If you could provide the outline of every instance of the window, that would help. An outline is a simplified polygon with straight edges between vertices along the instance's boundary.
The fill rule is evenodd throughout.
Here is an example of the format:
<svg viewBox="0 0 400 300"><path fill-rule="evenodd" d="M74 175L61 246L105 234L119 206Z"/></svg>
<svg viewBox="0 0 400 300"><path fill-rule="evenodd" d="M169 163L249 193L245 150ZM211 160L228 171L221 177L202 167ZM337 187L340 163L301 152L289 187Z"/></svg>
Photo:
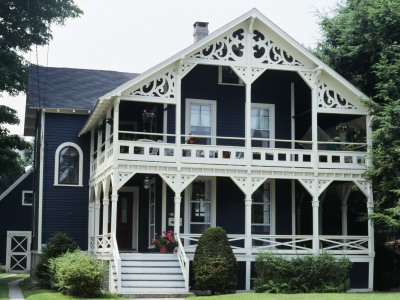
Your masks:
<svg viewBox="0 0 400 300"><path fill-rule="evenodd" d="M27 206L32 206L33 202L33 192L31 191L23 191L22 194L22 205Z"/></svg>
<svg viewBox="0 0 400 300"><path fill-rule="evenodd" d="M154 238L155 234L155 221L156 207L156 203L155 178L154 178L150 180L149 191L149 248L153 248L154 246L152 243L152 239Z"/></svg>
<svg viewBox="0 0 400 300"><path fill-rule="evenodd" d="M274 124L274 104L253 104L251 110L251 137L259 139L275 139ZM252 146L257 147L273 147L275 146L273 141L252 140Z"/></svg>
<svg viewBox="0 0 400 300"><path fill-rule="evenodd" d="M243 82L233 70L228 66L219 66L218 78L218 82L219 84L238 85L243 85Z"/></svg>
<svg viewBox="0 0 400 300"><path fill-rule="evenodd" d="M82 186L82 177L83 159L83 155L82 151L79 146L73 143L64 143L57 148L55 156L55 174L54 185L65 186Z"/></svg>
<svg viewBox="0 0 400 300"><path fill-rule="evenodd" d="M191 233L202 233L211 226L211 181L194 181L192 185L190 193L190 211L189 215L190 219L190 225L189 223Z"/></svg>
<svg viewBox="0 0 400 300"><path fill-rule="evenodd" d="M198 135L207 136L216 136L216 101L210 100L202 100L186 99L186 134ZM201 144L215 144L215 138L205 139L201 139Z"/></svg>

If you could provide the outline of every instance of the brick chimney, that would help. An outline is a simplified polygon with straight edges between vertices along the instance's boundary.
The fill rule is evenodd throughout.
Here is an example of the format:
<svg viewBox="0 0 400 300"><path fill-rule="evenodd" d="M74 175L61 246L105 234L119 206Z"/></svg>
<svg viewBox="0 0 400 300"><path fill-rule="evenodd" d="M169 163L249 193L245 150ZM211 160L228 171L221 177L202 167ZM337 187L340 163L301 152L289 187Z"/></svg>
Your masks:
<svg viewBox="0 0 400 300"><path fill-rule="evenodd" d="M194 26L193 37L194 35L194 43L195 43L199 41L208 35L209 31L208 30L208 22L202 22L196 21L198 22L195 22L193 26Z"/></svg>

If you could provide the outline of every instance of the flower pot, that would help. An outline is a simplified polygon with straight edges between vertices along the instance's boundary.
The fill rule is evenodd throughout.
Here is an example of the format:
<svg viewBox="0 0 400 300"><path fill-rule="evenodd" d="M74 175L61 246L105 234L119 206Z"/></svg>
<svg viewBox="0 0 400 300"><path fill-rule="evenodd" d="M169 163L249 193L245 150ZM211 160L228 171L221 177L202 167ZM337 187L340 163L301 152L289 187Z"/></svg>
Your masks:
<svg viewBox="0 0 400 300"><path fill-rule="evenodd" d="M165 245L163 245L159 247L160 251L160 253L168 253L168 247Z"/></svg>

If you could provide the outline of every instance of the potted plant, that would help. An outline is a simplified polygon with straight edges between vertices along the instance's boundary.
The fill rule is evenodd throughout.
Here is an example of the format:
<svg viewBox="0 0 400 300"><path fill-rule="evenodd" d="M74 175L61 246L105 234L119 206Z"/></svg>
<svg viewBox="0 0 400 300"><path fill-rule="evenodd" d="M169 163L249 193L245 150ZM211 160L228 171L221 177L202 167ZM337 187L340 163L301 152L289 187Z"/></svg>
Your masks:
<svg viewBox="0 0 400 300"><path fill-rule="evenodd" d="M148 112L147 110L143 110L142 117L144 122L148 122L151 121L155 118L155 114L152 112Z"/></svg>
<svg viewBox="0 0 400 300"><path fill-rule="evenodd" d="M185 143L188 144L200 144L200 138L191 136L192 134L193 133L189 133L190 136L189 139L185 140Z"/></svg>
<svg viewBox="0 0 400 300"><path fill-rule="evenodd" d="M169 232L163 231L161 235L158 235L156 232L154 238L151 243L155 246L160 248L160 253L168 253L168 248L174 248L178 246L178 243L175 236L176 234L171 230L167 231Z"/></svg>

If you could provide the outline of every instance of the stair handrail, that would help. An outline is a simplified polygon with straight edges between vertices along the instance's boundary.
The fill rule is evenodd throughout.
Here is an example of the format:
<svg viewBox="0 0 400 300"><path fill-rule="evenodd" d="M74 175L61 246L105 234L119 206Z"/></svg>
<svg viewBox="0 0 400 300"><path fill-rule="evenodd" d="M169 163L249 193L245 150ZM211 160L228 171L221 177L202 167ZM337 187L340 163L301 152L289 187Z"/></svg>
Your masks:
<svg viewBox="0 0 400 300"><path fill-rule="evenodd" d="M115 264L116 271L117 277L117 291L120 292L121 290L121 260L118 247L115 233L112 233L112 237L111 243L112 253Z"/></svg>
<svg viewBox="0 0 400 300"><path fill-rule="evenodd" d="M175 239L178 243L178 245L175 249L175 252L177 255L183 275L185 282L185 290L188 294L189 290L189 260L187 257L182 244L179 234L175 234Z"/></svg>

